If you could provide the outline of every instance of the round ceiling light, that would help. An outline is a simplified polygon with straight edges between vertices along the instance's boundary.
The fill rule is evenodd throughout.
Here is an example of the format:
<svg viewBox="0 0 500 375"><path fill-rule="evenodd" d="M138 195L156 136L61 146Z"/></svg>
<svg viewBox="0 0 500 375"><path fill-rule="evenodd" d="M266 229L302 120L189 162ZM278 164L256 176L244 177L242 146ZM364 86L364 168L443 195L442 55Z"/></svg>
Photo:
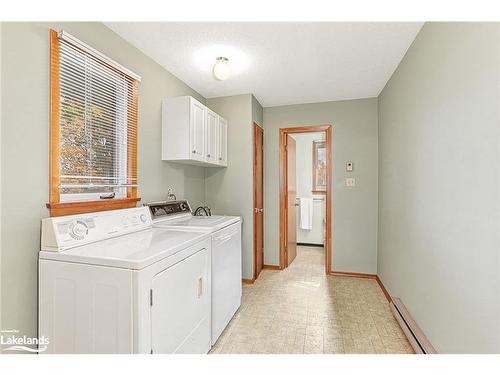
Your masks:
<svg viewBox="0 0 500 375"><path fill-rule="evenodd" d="M231 70L229 64L229 59L225 57L217 57L215 63L213 67L213 71L214 77L218 80L222 81L228 79L231 73Z"/></svg>

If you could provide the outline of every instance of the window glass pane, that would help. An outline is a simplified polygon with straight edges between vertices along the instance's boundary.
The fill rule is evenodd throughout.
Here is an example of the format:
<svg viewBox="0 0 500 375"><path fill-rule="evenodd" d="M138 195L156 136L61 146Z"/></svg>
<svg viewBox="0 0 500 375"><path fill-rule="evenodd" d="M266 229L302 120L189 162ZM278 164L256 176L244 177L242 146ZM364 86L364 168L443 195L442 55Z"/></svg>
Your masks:
<svg viewBox="0 0 500 375"><path fill-rule="evenodd" d="M137 181L127 181L127 118L129 86L130 82L123 75L66 43L61 42L60 71L60 173L61 179L60 194L74 194L75 200L96 199L91 194L114 193L124 195L127 189L123 186Z"/></svg>

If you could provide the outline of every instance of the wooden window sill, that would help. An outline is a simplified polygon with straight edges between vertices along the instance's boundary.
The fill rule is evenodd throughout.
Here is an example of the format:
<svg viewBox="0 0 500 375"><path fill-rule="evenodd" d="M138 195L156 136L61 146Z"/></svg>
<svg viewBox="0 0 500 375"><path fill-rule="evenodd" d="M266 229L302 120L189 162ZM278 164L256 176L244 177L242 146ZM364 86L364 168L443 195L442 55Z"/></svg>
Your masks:
<svg viewBox="0 0 500 375"><path fill-rule="evenodd" d="M136 207L137 203L142 198L122 198L120 199L116 199L92 201L80 201L56 203L47 203L46 205L50 212L50 216L58 216L78 214L119 209Z"/></svg>

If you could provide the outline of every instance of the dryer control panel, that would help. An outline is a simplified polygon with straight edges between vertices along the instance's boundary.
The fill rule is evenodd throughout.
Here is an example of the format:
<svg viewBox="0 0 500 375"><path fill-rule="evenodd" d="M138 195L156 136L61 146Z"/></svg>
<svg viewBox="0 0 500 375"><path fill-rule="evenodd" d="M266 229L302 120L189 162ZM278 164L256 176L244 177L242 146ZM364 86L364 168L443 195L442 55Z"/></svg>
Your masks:
<svg viewBox="0 0 500 375"><path fill-rule="evenodd" d="M83 214L47 218L42 220L41 250L46 251L62 251L89 243L107 239L134 232L150 228L152 224L151 216L147 207L139 207L137 208L125 209Z"/></svg>

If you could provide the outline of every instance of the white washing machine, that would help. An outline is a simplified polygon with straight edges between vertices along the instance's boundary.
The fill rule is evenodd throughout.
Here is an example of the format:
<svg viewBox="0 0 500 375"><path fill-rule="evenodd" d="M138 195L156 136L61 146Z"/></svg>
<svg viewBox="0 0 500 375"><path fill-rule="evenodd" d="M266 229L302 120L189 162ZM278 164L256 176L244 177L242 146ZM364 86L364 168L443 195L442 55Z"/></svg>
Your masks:
<svg viewBox="0 0 500 375"><path fill-rule="evenodd" d="M211 273L212 322L211 333L213 346L240 306L242 293L242 271L241 218L237 216L193 216L188 200L175 201L155 202L146 204L150 209L154 227L172 230L179 230L191 232L204 232L210 235L212 244Z"/></svg>
<svg viewBox="0 0 500 375"><path fill-rule="evenodd" d="M207 353L211 346L210 328L211 306L211 237L205 232L188 232L152 228L151 216L145 207L50 218L42 220L42 250L39 254L39 336L48 338L49 344L45 353Z"/></svg>

